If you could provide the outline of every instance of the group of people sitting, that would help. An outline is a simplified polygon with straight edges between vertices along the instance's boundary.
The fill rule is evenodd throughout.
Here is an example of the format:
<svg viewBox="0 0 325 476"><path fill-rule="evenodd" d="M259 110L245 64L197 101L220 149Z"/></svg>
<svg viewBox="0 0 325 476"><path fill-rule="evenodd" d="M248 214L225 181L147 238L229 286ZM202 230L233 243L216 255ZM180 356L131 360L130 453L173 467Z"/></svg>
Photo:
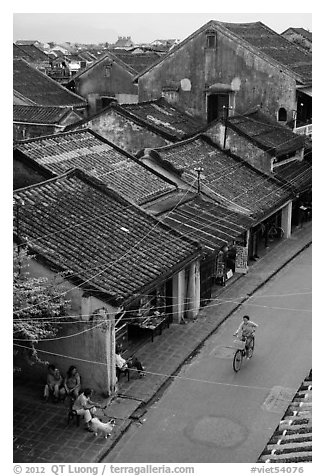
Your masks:
<svg viewBox="0 0 325 476"><path fill-rule="evenodd" d="M79 396L81 385L81 379L77 369L75 366L70 366L66 374L65 378L63 378L58 368L55 365L51 364L48 367L48 371L46 384L44 390L44 398L47 402L51 394L54 402L58 402L60 400L64 400L68 396L69 396L75 399Z"/></svg>
<svg viewBox="0 0 325 476"><path fill-rule="evenodd" d="M49 364L45 388L44 389L44 398L46 402L52 395L54 403L64 399L68 396L75 400L78 398L81 388L81 380L79 372L75 366L70 366L66 374L65 378L63 378L59 369L54 364ZM135 368L141 378L144 376L144 367L137 357L133 357L126 360L121 356L122 349L117 346L115 355L116 361L116 366L119 371L125 371L126 369Z"/></svg>

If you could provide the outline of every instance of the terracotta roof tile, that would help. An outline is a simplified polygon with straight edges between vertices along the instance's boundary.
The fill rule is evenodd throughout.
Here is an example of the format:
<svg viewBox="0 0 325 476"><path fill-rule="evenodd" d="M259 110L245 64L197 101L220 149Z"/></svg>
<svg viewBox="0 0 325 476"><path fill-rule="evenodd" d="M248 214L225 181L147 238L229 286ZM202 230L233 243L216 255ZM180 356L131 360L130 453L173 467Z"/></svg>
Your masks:
<svg viewBox="0 0 325 476"><path fill-rule="evenodd" d="M286 164L277 166L274 170L275 176L294 187L297 192L302 192L312 188L312 163L306 160L300 161L295 160Z"/></svg>
<svg viewBox="0 0 325 476"><path fill-rule="evenodd" d="M304 137L300 136L287 127L282 125L275 121L273 121L259 111L257 111L250 114L237 116L228 117L227 123L237 131L243 134L248 138L252 138L257 143L264 148L268 149L273 148L276 155L284 154L301 149L304 145L305 141Z"/></svg>
<svg viewBox="0 0 325 476"><path fill-rule="evenodd" d="M82 98L71 92L47 76L28 64L26 61L17 59L13 61L13 89L26 98L33 101L36 105L47 106L86 106L86 101Z"/></svg>
<svg viewBox="0 0 325 476"><path fill-rule="evenodd" d="M171 163L178 170L183 173L182 178L189 182L193 182L197 176L196 168L203 168L201 175L201 183L223 198L247 210L256 218L261 216L287 201L292 194L287 187L251 166L242 160L221 150L204 137L200 136L191 140L184 141L177 144L156 149L161 159Z"/></svg>
<svg viewBox="0 0 325 476"><path fill-rule="evenodd" d="M124 104L119 106L119 110L126 111L150 126L167 134L175 139L180 140L195 134L200 130L204 128L205 124L201 119L195 118L171 105L165 99L159 99L159 100L133 104Z"/></svg>
<svg viewBox="0 0 325 476"><path fill-rule="evenodd" d="M171 272L173 267L180 265L183 261L196 257L199 251L196 243L183 237L100 183L79 170L73 170L63 175L39 184L15 191L14 199L23 199L24 205L19 208L19 226L20 236L26 237L28 246L35 252L60 270L67 271L66 279L77 280L83 288L99 294L104 298L120 302L128 298L160 277ZM18 207L14 207L15 215Z"/></svg>
<svg viewBox="0 0 325 476"><path fill-rule="evenodd" d="M61 174L72 168L78 168L101 180L105 184L133 202L140 203L175 189L175 186L151 171L146 167L126 152L89 130L81 130L77 131L24 141L17 143L15 148L31 159L44 166L56 174Z"/></svg>
<svg viewBox="0 0 325 476"><path fill-rule="evenodd" d="M160 54L153 52L131 54L133 53L124 53L126 52L121 53L117 50L112 53L117 57L125 63L130 66L138 73L139 73L148 67L155 62L160 58Z"/></svg>
<svg viewBox="0 0 325 476"><path fill-rule="evenodd" d="M254 23L220 23L220 24L239 37L246 41L266 55L282 64L290 70L299 75L304 82L311 82L312 76L312 55L303 50L260 22Z"/></svg>
<svg viewBox="0 0 325 476"><path fill-rule="evenodd" d="M296 464L312 462L312 370L306 378L299 388L287 409L285 414L270 440L263 451L257 462L260 463L274 463L279 465L285 463L296 463Z"/></svg>
<svg viewBox="0 0 325 476"><path fill-rule="evenodd" d="M196 196L195 198L177 206L170 211L159 216L164 222L184 235L189 236L211 251L220 248L223 244L228 243L236 239L243 233L253 225L253 220L247 216L239 214L224 208L211 201L204 200L200 197Z"/></svg>
<svg viewBox="0 0 325 476"><path fill-rule="evenodd" d="M13 120L17 122L41 123L44 124L57 124L66 115L71 112L71 108L58 107L52 106L36 106L14 105L13 108Z"/></svg>

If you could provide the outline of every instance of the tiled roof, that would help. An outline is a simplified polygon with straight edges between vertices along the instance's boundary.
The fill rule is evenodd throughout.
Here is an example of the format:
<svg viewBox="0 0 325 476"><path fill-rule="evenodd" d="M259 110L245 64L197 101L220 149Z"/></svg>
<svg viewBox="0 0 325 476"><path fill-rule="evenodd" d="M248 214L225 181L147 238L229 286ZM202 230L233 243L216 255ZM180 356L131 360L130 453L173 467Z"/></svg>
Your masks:
<svg viewBox="0 0 325 476"><path fill-rule="evenodd" d="M141 103L127 104L118 104L114 101L108 106L95 114L86 118L71 126L67 126L66 131L79 127L91 121L95 118L104 115L112 109L117 111L124 116L138 124L149 129L170 141L175 142L194 135L207 127L201 118L195 118L171 105L161 97L160 99Z"/></svg>
<svg viewBox="0 0 325 476"><path fill-rule="evenodd" d="M107 59L114 61L118 64L124 69L128 71L131 75L136 75L137 72L129 65L110 52L105 51L103 54L101 54L99 58L91 64L85 68L77 72L71 79L71 81L73 81L77 79L86 73L87 73L92 69L98 65L98 64Z"/></svg>
<svg viewBox="0 0 325 476"><path fill-rule="evenodd" d="M171 55L189 41L202 32L210 29L214 29L225 34L228 32L237 37L239 41L244 40L253 48L257 54L261 54L266 59L275 60L297 77L298 81L304 84L310 84L312 80L312 55L296 45L260 22L252 23L225 23L211 20L178 44L163 57L154 64L158 64L162 61L168 61L169 56ZM138 74L135 79L137 79L150 69L152 65L145 70Z"/></svg>
<svg viewBox="0 0 325 476"><path fill-rule="evenodd" d="M58 83L28 64L25 60L13 60L13 89L28 99L33 101L36 105L49 106L85 106L86 102L84 99L69 91Z"/></svg>
<svg viewBox="0 0 325 476"><path fill-rule="evenodd" d="M13 105L13 122L25 122L43 124L57 124L72 110L69 108L51 106L35 106Z"/></svg>
<svg viewBox="0 0 325 476"><path fill-rule="evenodd" d="M252 139L260 146L275 153L275 155L279 155L284 154L301 149L304 145L304 137L294 133L291 129L271 120L259 111L257 111L250 114L237 116L228 117L227 122L230 126L247 137Z"/></svg>
<svg viewBox="0 0 325 476"><path fill-rule="evenodd" d="M114 189L129 200L137 203L141 203L155 197L175 189L175 186L151 171L146 167L126 152L89 130L85 129L77 131L28 140L17 143L14 150L18 150L31 159L44 166L56 174L61 174L72 168L78 168L101 180L105 184Z"/></svg>
<svg viewBox="0 0 325 476"><path fill-rule="evenodd" d="M25 52L32 60L37 61L42 61L46 62L50 60L49 59L47 55L41 50L36 46L33 44L26 44L22 45L19 45L19 48Z"/></svg>
<svg viewBox="0 0 325 476"><path fill-rule="evenodd" d="M279 34L260 22L252 23L225 23L215 22L233 33L247 42L259 51L280 63L301 77L304 82L311 82L312 76L312 55L299 48Z"/></svg>
<svg viewBox="0 0 325 476"><path fill-rule="evenodd" d="M124 110L158 130L162 131L175 139L180 140L195 134L205 126L205 124L201 119L195 118L171 105L166 100L162 99L134 104L124 104L119 106L119 110Z"/></svg>
<svg viewBox="0 0 325 476"><path fill-rule="evenodd" d="M155 149L161 159L170 163L182 174L182 178L188 182L193 182L197 176L195 169L202 168L201 177L201 184L227 201L245 209L256 218L260 217L286 202L292 194L286 186L254 168L246 162L220 149L204 137L200 136L176 144Z"/></svg>
<svg viewBox="0 0 325 476"><path fill-rule="evenodd" d="M200 197L196 196L195 198L177 206L170 211L159 216L162 221L186 236L190 237L202 245L210 250L215 250L221 247L223 244L228 243L236 239L243 233L253 225L253 220L246 216L226 209L210 201L204 200Z"/></svg>
<svg viewBox="0 0 325 476"><path fill-rule="evenodd" d="M119 53L117 49L113 54L125 63L130 66L138 73L139 73L155 62L160 58L160 55L154 52L131 54L133 53Z"/></svg>
<svg viewBox="0 0 325 476"><path fill-rule="evenodd" d="M297 32L295 33L299 34L310 41L311 43L312 41L312 32L309 31L303 28L300 28L290 27L282 33L281 34L281 35L285 35L288 31Z"/></svg>
<svg viewBox="0 0 325 476"><path fill-rule="evenodd" d="M13 58L16 59L24 59L27 61L31 62L32 60L28 53L27 53L19 46L14 43L13 44Z"/></svg>
<svg viewBox="0 0 325 476"><path fill-rule="evenodd" d="M298 390L275 432L258 459L258 463L274 463L278 465L285 463L294 463L298 464L312 462L312 373L311 371Z"/></svg>
<svg viewBox="0 0 325 476"><path fill-rule="evenodd" d="M198 244L183 237L103 185L79 170L73 170L61 176L14 192L14 199L23 199L24 205L19 208L19 235L26 237L28 246L36 253L61 270L66 271L66 279L75 281L90 293L94 293L105 300L112 298L117 303L122 302L164 275L169 275L174 267L180 266L183 261L194 257L198 252ZM13 213L17 213L16 206Z"/></svg>
<svg viewBox="0 0 325 476"><path fill-rule="evenodd" d="M296 189L297 192L302 192L311 189L312 185L312 163L306 160L300 161L296 160L283 165L280 165L274 169L274 173L277 178L289 184Z"/></svg>

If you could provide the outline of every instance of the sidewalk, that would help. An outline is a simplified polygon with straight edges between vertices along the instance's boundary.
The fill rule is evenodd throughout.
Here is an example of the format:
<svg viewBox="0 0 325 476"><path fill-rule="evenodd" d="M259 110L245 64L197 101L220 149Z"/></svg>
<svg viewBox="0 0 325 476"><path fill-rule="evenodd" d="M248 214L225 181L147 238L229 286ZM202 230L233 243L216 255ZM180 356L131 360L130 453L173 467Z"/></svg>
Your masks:
<svg viewBox="0 0 325 476"><path fill-rule="evenodd" d="M129 383L124 375L119 382L118 395L107 408L104 414L99 410L99 416L104 422L111 418L116 418L116 425L111 436L107 439L85 431L82 426L76 427L74 423L67 424L67 404L43 403L40 399L40 390L23 386L14 386L14 462L37 463L93 463L100 462L131 424L141 424L141 418L149 404L156 399L187 359L191 357L226 318L234 312L253 293L300 252L311 244L311 225L310 221L301 229L295 231L292 237L271 247L266 253L260 255L260 259L251 266L247 275L234 276L225 287L217 287L213 293L213 300L205 307L201 309L197 319L189 322L185 325L173 324L152 342L145 343L137 352L138 359L144 362L146 367L146 376L142 378L131 372Z"/></svg>

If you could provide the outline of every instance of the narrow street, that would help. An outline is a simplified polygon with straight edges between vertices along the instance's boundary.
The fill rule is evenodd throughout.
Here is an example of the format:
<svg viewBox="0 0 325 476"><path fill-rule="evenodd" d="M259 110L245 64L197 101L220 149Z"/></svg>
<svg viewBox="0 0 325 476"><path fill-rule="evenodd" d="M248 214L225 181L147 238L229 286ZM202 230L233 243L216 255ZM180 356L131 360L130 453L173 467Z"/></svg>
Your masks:
<svg viewBox="0 0 325 476"><path fill-rule="evenodd" d="M165 462L220 463L252 463L256 461L275 429L299 385L312 367L311 342L311 287L312 249L310 246L264 286L233 314L205 344L201 351L180 373L161 398L142 418L142 424L137 423L131 426L124 436L107 456L104 462L157 463ZM235 374L232 368L232 334L237 328L244 314L248 314L259 326L256 333L256 345L253 359L245 361L240 372Z"/></svg>

